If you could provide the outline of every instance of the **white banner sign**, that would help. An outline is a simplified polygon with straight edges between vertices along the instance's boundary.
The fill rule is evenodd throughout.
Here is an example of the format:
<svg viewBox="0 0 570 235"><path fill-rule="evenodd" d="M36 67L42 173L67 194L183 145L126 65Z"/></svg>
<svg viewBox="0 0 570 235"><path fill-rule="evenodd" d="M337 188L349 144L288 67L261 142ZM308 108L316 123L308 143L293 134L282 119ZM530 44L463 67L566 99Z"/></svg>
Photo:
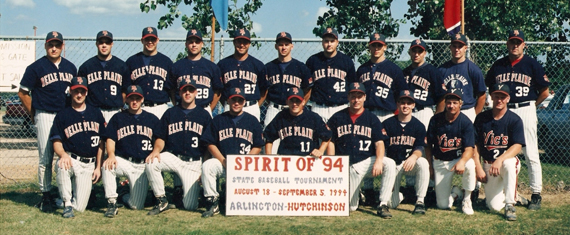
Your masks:
<svg viewBox="0 0 570 235"><path fill-rule="evenodd" d="M226 215L259 215L282 216L349 216L349 156L324 156L318 159L312 157L271 155L227 155L227 172L226 185L227 189Z"/></svg>
<svg viewBox="0 0 570 235"><path fill-rule="evenodd" d="M0 41L0 92L17 92L18 90L21 79L25 71L26 67L35 61L35 41Z"/></svg>

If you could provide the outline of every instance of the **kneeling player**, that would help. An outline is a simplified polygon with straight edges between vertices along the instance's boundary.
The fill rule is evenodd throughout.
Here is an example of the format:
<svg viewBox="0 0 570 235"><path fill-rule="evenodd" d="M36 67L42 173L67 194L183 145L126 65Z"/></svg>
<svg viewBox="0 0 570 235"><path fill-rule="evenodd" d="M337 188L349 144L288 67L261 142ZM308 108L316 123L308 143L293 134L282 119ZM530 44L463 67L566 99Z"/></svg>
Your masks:
<svg viewBox="0 0 570 235"><path fill-rule="evenodd" d="M424 149L424 141L426 134L425 126L416 118L411 115L415 106L415 100L410 95L409 90L404 90L400 92L397 102L398 115L390 117L383 123L384 129L388 139L385 143L386 147L386 156L394 160L396 165L396 177L390 205L391 208L396 208L400 203L403 198L400 198L400 183L403 175L410 175L416 177L415 189L417 197L415 208L412 214L425 214L425 206L424 201L429 183L429 162L422 156Z"/></svg>
<svg viewBox="0 0 570 235"><path fill-rule="evenodd" d="M464 198L462 204L462 209L465 214L469 215L473 215L472 203L470 199L471 194L475 187L476 182L475 173L475 164L473 160L474 136L474 129L471 120L464 114L461 111L463 92L459 89L454 88L444 96L445 104L445 111L437 114L432 117L429 124L427 132L427 143L425 151L426 157L430 166L430 174L434 174L437 205L440 209L450 209L456 199L460 196L452 192L452 182L454 174L458 174L463 175L462 184L464 191Z"/></svg>
<svg viewBox="0 0 570 235"><path fill-rule="evenodd" d="M484 112L478 115L475 121L476 141L476 159L483 158L484 162L483 167L476 160L477 177L481 182L485 183L485 194L487 207L492 210L499 211L504 207L506 219L510 221L516 220L515 208L514 207L516 194L517 178L521 166L519 160L516 156L525 145L523 122L518 115L507 109L507 105L510 99L509 94L510 90L508 86L500 83L494 85L491 89L491 97L493 101L493 109Z"/></svg>
<svg viewBox="0 0 570 235"><path fill-rule="evenodd" d="M219 205L218 207L219 194L217 191L217 179L225 176L226 170L226 156L229 154L259 154L263 145L262 132L261 125L256 117L248 113L243 111L244 106L246 101L243 95L244 89L235 87L230 89L228 101L229 110L215 117L205 130L201 141L205 143L213 158L205 161L202 167L202 182L204 190L204 195L207 199L207 211L202 214L202 217L207 218L219 213Z"/></svg>
<svg viewBox="0 0 570 235"><path fill-rule="evenodd" d="M105 124L105 120L100 110L85 103L87 95L87 79L80 77L74 77L71 81L71 87L70 92L72 100L71 105L58 113L55 118L50 134L50 139L53 143L54 150L60 157L57 163L57 175L56 180L58 184L60 195L64 203L63 217L68 218L74 217L73 209L82 212L86 208L93 184L97 182L101 175L101 159L104 144L99 143Z"/></svg>
<svg viewBox="0 0 570 235"><path fill-rule="evenodd" d="M383 218L391 218L392 216L389 210L388 203L394 184L396 172L395 162L390 158L384 157L384 141L387 137L382 133L383 125L375 114L364 108L364 104L366 97L364 85L360 83L350 83L348 97L349 103L349 107L339 111L332 116L328 121L328 125L333 131L331 145L333 145L334 155L349 155L350 168L349 170L350 180L349 184L350 200L350 210L354 211L358 208L359 202L359 188L364 178L372 178L382 175L380 194L380 199L381 203L376 213Z"/></svg>

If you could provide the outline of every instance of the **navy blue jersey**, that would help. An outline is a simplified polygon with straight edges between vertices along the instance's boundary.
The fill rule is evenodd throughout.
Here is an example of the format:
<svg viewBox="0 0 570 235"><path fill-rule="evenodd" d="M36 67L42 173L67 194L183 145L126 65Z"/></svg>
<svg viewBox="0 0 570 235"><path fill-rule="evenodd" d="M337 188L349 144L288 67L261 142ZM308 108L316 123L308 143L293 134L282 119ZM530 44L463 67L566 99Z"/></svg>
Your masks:
<svg viewBox="0 0 570 235"><path fill-rule="evenodd" d="M77 111L71 107L67 107L58 113L55 118L49 136L52 141L57 139L61 140L63 147L65 151L74 153L82 157L96 157L98 152L100 141L105 141L100 137L103 135L105 128L105 120L100 110L87 104L84 111Z"/></svg>
<svg viewBox="0 0 570 235"><path fill-rule="evenodd" d="M408 85L408 87L414 98L416 103L416 107L420 107L431 106L435 105L441 97L446 94L446 90L444 88L443 77L439 70L434 66L428 63L424 63L424 64L416 68L409 66L403 70L404 77Z"/></svg>
<svg viewBox="0 0 570 235"><path fill-rule="evenodd" d="M427 132L427 144L432 147L432 154L434 158L445 161L449 161L461 158L461 156L466 147L474 147L474 128L470 119L464 113L459 113L459 116L451 123L445 119L445 112L440 112L442 113L435 114L430 120Z"/></svg>
<svg viewBox="0 0 570 235"><path fill-rule="evenodd" d="M202 107L209 105L212 102L215 90L220 90L224 88L222 83L220 70L216 64L202 57L198 61L193 61L187 58L182 59L173 64L173 69L172 76L176 81L176 85L183 79L190 78L196 81L196 86L198 93L196 97L196 105Z"/></svg>
<svg viewBox="0 0 570 235"><path fill-rule="evenodd" d="M78 77L83 77L87 79L89 92L86 101L86 103L96 107L107 109L120 108L124 105L122 94L130 84L130 72L125 62L113 55L110 60L105 62L104 68L96 55L82 64L79 68Z"/></svg>
<svg viewBox="0 0 570 235"><path fill-rule="evenodd" d="M262 129L260 124L256 117L246 112L242 113L236 122L232 119L236 118L228 112L225 112L216 116L206 128L202 140L206 145L213 144L218 148L225 158L228 154L248 154L253 147L262 147L264 143L262 136Z"/></svg>
<svg viewBox="0 0 570 235"><path fill-rule="evenodd" d="M150 57L150 61L148 67L145 63L143 58L146 57L141 51L127 59L126 63L130 71L130 77L131 79L130 84L134 85L138 85L143 89L145 102L150 102L158 104L169 102L170 98L168 92L172 89L177 89L174 79L171 78L171 74L173 63L171 59L159 52L155 55Z"/></svg>
<svg viewBox="0 0 570 235"><path fill-rule="evenodd" d="M286 63L282 63L277 59L270 62L265 65L267 73L267 78L269 85L267 97L267 100L280 105L285 105L287 99L288 89L292 87L296 87L304 90L313 85L313 80L311 76L311 72L305 64L293 58L292 60ZM287 64L284 70L281 69L282 64Z"/></svg>
<svg viewBox="0 0 570 235"><path fill-rule="evenodd" d="M68 90L70 85L71 80L77 73L76 67L69 61L61 56L59 68L54 65L45 55L27 67L20 83L20 86L27 88L30 92L32 99L32 108L51 112L57 112L62 110L70 102Z"/></svg>
<svg viewBox="0 0 570 235"><path fill-rule="evenodd" d="M509 110L505 114L501 119L495 120L492 113L492 109L478 114L474 122L476 141L480 155L487 161L493 161L513 145L518 143L525 147L524 129L522 119L516 114Z"/></svg>
<svg viewBox="0 0 570 235"><path fill-rule="evenodd" d="M365 107L370 108L379 108L384 110L393 111L397 110L396 101L401 90L408 90L408 85L405 80L402 70L395 64L391 61L386 59L382 62L375 64L369 61L359 67L357 71L358 81L364 84L366 88L366 93L367 97L365 103Z"/></svg>
<svg viewBox="0 0 570 235"><path fill-rule="evenodd" d="M354 164L364 160L372 156L376 156L376 142L384 140L387 138L382 132L383 126L378 117L368 110L366 110L353 122L350 114L347 108L333 114L329 120L328 125L332 131L332 137L331 141L335 144L335 155L348 155L350 164Z"/></svg>
<svg viewBox="0 0 570 235"><path fill-rule="evenodd" d="M158 129L155 129L155 137L165 140L165 147L162 151L167 151L175 155L182 155L192 157L202 156L206 150L205 146L199 144L204 132L204 128L211 122L211 117L209 113L202 108L195 108L186 114L181 106L177 105L168 109L163 115L160 121L160 125Z"/></svg>
<svg viewBox="0 0 570 235"><path fill-rule="evenodd" d="M443 80L447 90L454 88L462 89L463 93L463 99L464 103L461 109L466 109L474 107L476 104L476 94L486 93L486 89L482 72L478 66L468 59L461 63L456 64L451 61L449 61L440 66L439 69L444 79Z"/></svg>
<svg viewBox="0 0 570 235"><path fill-rule="evenodd" d="M262 62L250 55L243 61L239 61L231 55L217 62L222 75L222 82L225 88L222 94L221 100L227 100L231 88L238 87L244 87L244 98L248 101L258 101L261 97L261 93L265 92L268 86L266 78L266 73L264 64Z"/></svg>
<svg viewBox="0 0 570 235"><path fill-rule="evenodd" d="M508 85L510 89L510 103L518 103L537 99L539 94L537 93L542 89L547 87L551 84L546 75L543 67L534 59L525 55L520 61L513 66L508 57L505 57L496 61L488 72L485 81L487 86L491 87L497 83L503 83Z"/></svg>
<svg viewBox="0 0 570 235"><path fill-rule="evenodd" d="M266 142L274 142L277 138L281 141L278 148L277 154L286 155L295 155L304 156L309 155L315 149L319 149L321 141L326 141L330 139L332 134L330 129L326 125L321 117L317 114L305 108L304 109L302 114L298 116L291 115L288 108L279 112L273 120L268 124L263 133Z"/></svg>
<svg viewBox="0 0 570 235"><path fill-rule="evenodd" d="M153 133L159 130L160 126L160 120L155 115L143 110L140 114L136 115L129 113L128 110L123 110L113 116L106 127L104 137L112 139L115 143L115 155L125 158L131 157L137 159L144 159L152 152L154 143L153 138Z"/></svg>
<svg viewBox="0 0 570 235"><path fill-rule="evenodd" d="M330 58L325 57L323 52L312 55L305 63L311 72L314 83L311 94L310 100L318 104L329 106L339 105L348 103L345 85L356 80L355 66L351 58L341 52L337 51L337 53L334 57Z"/></svg>
<svg viewBox="0 0 570 235"><path fill-rule="evenodd" d="M401 164L404 161L415 151L419 150L423 152L425 144L426 131L425 127L418 119L414 117L407 123L403 123L399 121L397 116L392 116L384 121L383 125L384 125L385 134L388 136L388 140L384 142L385 148L386 156L393 159L397 165Z"/></svg>

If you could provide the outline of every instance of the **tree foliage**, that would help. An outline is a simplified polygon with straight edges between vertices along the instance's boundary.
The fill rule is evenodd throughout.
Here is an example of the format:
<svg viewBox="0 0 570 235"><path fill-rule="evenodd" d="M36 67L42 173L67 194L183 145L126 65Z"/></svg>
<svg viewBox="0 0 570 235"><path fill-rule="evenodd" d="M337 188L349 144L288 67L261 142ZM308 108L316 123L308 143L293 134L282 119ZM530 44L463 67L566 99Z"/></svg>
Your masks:
<svg viewBox="0 0 570 235"><path fill-rule="evenodd" d="M393 0L380 0L376 1L364 0L326 0L326 4L331 8L321 16L318 17L317 26L313 29L313 33L318 36L321 36L323 29L328 27L335 28L346 39L357 39L368 38L373 33L377 32L385 35L388 37L397 37L400 23L405 23L405 21L392 18L390 7ZM357 46L340 44L339 49L352 58L358 58L359 63L363 63L369 58L367 46L361 43ZM392 59L397 58L401 52L403 48L390 46L387 51L387 56Z"/></svg>

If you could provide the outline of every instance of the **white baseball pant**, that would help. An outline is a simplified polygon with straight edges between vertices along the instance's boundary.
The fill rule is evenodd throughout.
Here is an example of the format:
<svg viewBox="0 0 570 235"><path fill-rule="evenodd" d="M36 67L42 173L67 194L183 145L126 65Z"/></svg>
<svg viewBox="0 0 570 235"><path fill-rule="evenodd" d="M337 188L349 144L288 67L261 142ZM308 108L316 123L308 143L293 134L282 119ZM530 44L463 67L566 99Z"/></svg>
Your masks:
<svg viewBox="0 0 570 235"><path fill-rule="evenodd" d="M178 157L169 152L164 152L160 154L160 162L155 158L152 163L147 163L145 170L152 188L155 196L158 197L165 196L164 181L161 172L174 172L181 180L183 188L183 201L185 209L190 210L196 210L198 207L198 199L200 191L199 179L201 174L201 160L193 161L183 161Z"/></svg>
<svg viewBox="0 0 570 235"><path fill-rule="evenodd" d="M258 121L260 121L260 108L258 104L258 101L247 101L243 108L243 111L248 113L252 115L257 118ZM226 102L224 106L224 112L230 110L229 104ZM249 106L248 104L249 102Z"/></svg>
<svg viewBox="0 0 570 235"><path fill-rule="evenodd" d="M505 204L516 204L516 197L517 177L521 167L519 159L516 157L505 160L500 170L500 176L490 176L489 171L492 163L484 162L483 167L487 177L487 182L485 185L485 194L487 207L492 210L499 211L505 207Z"/></svg>
<svg viewBox="0 0 570 235"><path fill-rule="evenodd" d="M76 210L82 212L84 211L88 203L92 188L92 177L95 167L95 163L85 163L72 158L71 157L72 167L66 170L63 168L56 167L56 181L58 185L60 196L65 204L67 202L72 202L72 207ZM59 163L58 159L57 163Z"/></svg>
<svg viewBox="0 0 570 235"><path fill-rule="evenodd" d="M108 199L115 199L118 197L117 190L117 184L116 177L126 176L129 181L130 191L129 196L124 198L131 208L139 210L144 208L144 203L146 199L148 188L148 181L147 176L145 173L145 163L133 163L121 157L116 156L117 164L115 169L107 170L102 166L102 178L105 191L105 197Z"/></svg>
<svg viewBox="0 0 570 235"><path fill-rule="evenodd" d="M429 184L430 175L429 170L429 163L425 157L418 158L414 167L411 171L406 172L403 167L403 162L399 165L396 166L396 176L395 180L394 189L392 193L392 198L388 204L391 208L395 208L399 205L401 201L399 196L400 192L400 188L401 180L403 175L411 175L416 176L417 182L416 180L415 186L416 194L418 198L425 198Z"/></svg>
<svg viewBox="0 0 570 235"><path fill-rule="evenodd" d="M53 161L54 153L53 144L49 140L49 136L56 114L57 113L52 113L41 110L36 110L34 120L36 124L37 130L37 137L39 158L38 173L38 177L39 187L42 192L49 192L51 188L53 165Z"/></svg>
<svg viewBox="0 0 570 235"><path fill-rule="evenodd" d="M510 110L518 115L522 119L524 127L524 134L526 147L523 147L522 150L527 162L529 176L530 186L533 193L541 193L542 187L542 172L538 149L537 134L537 128L538 120L536 114L536 110L535 101L530 101L530 106L508 109Z"/></svg>
<svg viewBox="0 0 570 235"><path fill-rule="evenodd" d="M392 111L382 110L376 110L372 111L371 109L371 112L377 116L381 122L383 122L390 117L394 116L394 114ZM364 182L362 189L366 190L373 189L374 187L374 178L366 178L365 177Z"/></svg>
<svg viewBox="0 0 570 235"><path fill-rule="evenodd" d="M364 178L370 178L374 179L372 175L373 167L374 163L376 160L376 156L372 156L362 161L351 165L349 169L349 175L350 211L354 211L357 210L359 203L359 193L360 185ZM381 202L389 202L391 194L394 185L396 174L396 167L395 163L392 159L387 157L383 157L383 167L381 177L380 197L379 198Z"/></svg>
<svg viewBox="0 0 570 235"><path fill-rule="evenodd" d="M434 112L431 106L428 106L421 110L416 111L412 112L412 116L416 118L425 126L427 132L427 127L428 129L430 119L434 116Z"/></svg>
<svg viewBox="0 0 570 235"><path fill-rule="evenodd" d="M101 112L104 118L106 123L109 123L112 116L120 111L120 108L116 108L118 109L111 109L107 110L101 109Z"/></svg>
<svg viewBox="0 0 570 235"><path fill-rule="evenodd" d="M448 209L452 207L454 201L450 199L452 187L453 176L455 172L451 170L461 158L459 158L451 161L443 161L435 159L433 161L433 165L435 177L435 185L437 204L438 208L443 209ZM462 177L462 184L463 188L467 191L472 191L475 189L476 181L475 164L473 159L469 159L465 165L465 170Z"/></svg>
<svg viewBox="0 0 570 235"><path fill-rule="evenodd" d="M143 110L144 110L155 115L159 119L161 119L162 116L168 108L168 105L165 103L166 104L156 105L152 107L144 106L143 104Z"/></svg>
<svg viewBox="0 0 570 235"><path fill-rule="evenodd" d="M327 122L333 114L348 107L348 103L337 106L331 106L319 105L313 102L312 101L311 111L315 112L316 113L320 116L322 117L324 122L327 123Z"/></svg>
<svg viewBox="0 0 570 235"><path fill-rule="evenodd" d="M269 102L267 108L265 117L264 122L264 126L267 127L271 121L275 118L275 116L287 106L283 105L283 106L275 104L274 102ZM273 143L271 154L276 154L278 150L280 142L280 140L278 137ZM276 105L281 107L282 108L277 108L275 107Z"/></svg>
<svg viewBox="0 0 570 235"><path fill-rule="evenodd" d="M476 113L474 107L471 108L463 110L460 111L467 116L471 121L473 124L474 122L476 117Z"/></svg>
<svg viewBox="0 0 570 235"><path fill-rule="evenodd" d="M202 166L202 174L201 178L204 191L204 197L218 197L219 195L217 188L217 179L221 178L226 176L226 171L221 162L216 158L212 158L205 161Z"/></svg>

